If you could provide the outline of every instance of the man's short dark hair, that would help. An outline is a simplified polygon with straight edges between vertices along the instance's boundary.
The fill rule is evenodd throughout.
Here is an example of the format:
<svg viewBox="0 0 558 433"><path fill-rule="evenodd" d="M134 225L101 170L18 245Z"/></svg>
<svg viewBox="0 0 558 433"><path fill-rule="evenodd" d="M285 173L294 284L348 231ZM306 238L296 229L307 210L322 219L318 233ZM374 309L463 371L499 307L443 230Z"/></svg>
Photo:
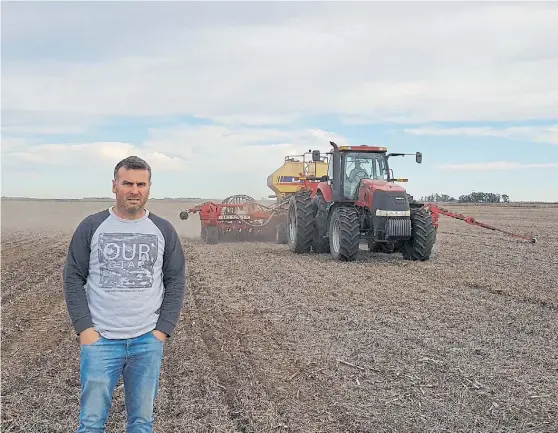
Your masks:
<svg viewBox="0 0 558 433"><path fill-rule="evenodd" d="M138 170L149 170L149 177L151 180L151 168L148 163L144 160L136 156L130 156L120 161L115 167L114 172L114 179L117 180L117 174L119 169L123 167L127 170L135 169Z"/></svg>

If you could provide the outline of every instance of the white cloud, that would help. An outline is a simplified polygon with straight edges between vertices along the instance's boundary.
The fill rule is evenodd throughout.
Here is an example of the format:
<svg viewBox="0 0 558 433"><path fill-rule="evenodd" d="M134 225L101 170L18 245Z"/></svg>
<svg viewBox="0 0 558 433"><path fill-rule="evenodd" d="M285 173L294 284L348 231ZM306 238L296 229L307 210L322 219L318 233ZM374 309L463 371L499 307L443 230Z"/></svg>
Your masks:
<svg viewBox="0 0 558 433"><path fill-rule="evenodd" d="M287 126L296 119L296 116L283 115L283 116L278 115L274 116L256 115L240 115L223 116L210 116L196 115L193 117L200 119L207 119L219 124L230 126L260 126L264 125Z"/></svg>
<svg viewBox="0 0 558 433"><path fill-rule="evenodd" d="M258 127L231 127L224 125L208 126L183 126L165 129L153 129L149 131L149 139L139 144L119 142L65 143L34 145L21 142L10 151L3 151L3 167L14 173L19 169L31 167L43 171L46 180L57 173L64 176L64 168L79 168L82 175L96 177L100 167L110 173L117 162L129 155L137 155L145 159L153 168L154 182L153 194L160 197L171 196L189 196L222 197L233 194L244 193L257 197L266 196L272 192L267 186L267 177L283 164L285 156L301 154L309 150L319 149L324 152L331 151L330 140L340 145L349 144L345 138L336 133L315 129L286 130ZM49 196L103 195L102 189L94 192L93 186L79 186L69 183L48 192ZM14 186L9 189L11 195L36 195L26 189L25 185Z"/></svg>
<svg viewBox="0 0 558 433"><path fill-rule="evenodd" d="M2 157L10 162L29 162L44 165L64 167L83 167L86 171L89 167L101 164L107 167L114 167L119 160L131 155L137 155L147 160L154 170L165 171L176 171L184 169L184 162L181 158L169 156L152 149L143 149L129 143L115 142L91 142L93 143L69 144L46 144L26 146L21 145L13 151L7 153Z"/></svg>
<svg viewBox="0 0 558 433"><path fill-rule="evenodd" d="M528 141L542 142L554 144L558 144L558 124L547 126L536 126L514 127L503 128L485 127L468 127L446 128L430 127L405 129L406 132L415 135L448 136L458 136L463 135L467 136L492 137L527 140Z"/></svg>
<svg viewBox="0 0 558 433"><path fill-rule="evenodd" d="M285 156L303 153L311 149L319 149L324 152L331 150L330 139L340 145L348 144L345 138L337 134L321 130L285 130L266 128L215 126L186 126L167 129L152 129L149 134L151 138L138 145L121 142L61 143L36 145L27 143L23 140L12 141L12 149L4 149L3 153L9 164L22 161L64 167L89 167L95 164L101 164L111 168L120 160L130 155L137 155L145 159L157 171L181 171L189 175L199 173L231 174L252 173L255 179L266 179L268 175L282 164Z"/></svg>
<svg viewBox="0 0 558 433"><path fill-rule="evenodd" d="M4 133L17 134L25 134L48 135L78 134L85 132L85 128L81 126L69 125L35 126L37 125L21 125L19 126L7 126L2 128Z"/></svg>
<svg viewBox="0 0 558 433"><path fill-rule="evenodd" d="M353 122L383 119L419 122L459 120L521 120L558 117L558 61L556 44L548 43L558 37L558 9L556 5L535 3L489 4L477 3L465 5L453 3L407 4L403 11L400 4L368 3L313 4L311 8L301 8L299 14L284 12L257 25L244 18L240 24L227 22L222 16L212 23L207 14L197 25L182 27L175 22L166 29L163 23L163 4L149 26L154 36L144 52L133 46L133 38L126 39L126 49L105 59L94 41L98 36L91 26L81 42L97 54L92 60L27 62L6 57L3 61L3 107L14 110L63 111L100 115L162 115L189 114L219 118L242 115L243 119L274 119L305 114L334 114L344 116ZM65 23L34 32L37 40L48 32L65 33ZM299 6L287 4L268 6L274 10L298 10ZM127 16L126 8L121 5L109 20ZM126 33L128 21L122 21L124 28L110 27L115 36ZM102 14L96 13L93 17L102 25ZM259 6L258 11L264 16L266 6ZM129 2L128 6L132 12L137 5Z"/></svg>
<svg viewBox="0 0 558 433"><path fill-rule="evenodd" d="M2 114L2 134L60 135L84 133L99 120L99 116L84 116L79 113L65 111L61 112L43 111L35 111L5 110L3 103Z"/></svg>
<svg viewBox="0 0 558 433"><path fill-rule="evenodd" d="M174 155L183 159L187 162L186 168L188 172L211 172L227 174L236 173L253 173L256 179L265 179L270 173L281 165L286 155L301 154L311 149L318 149L323 152L331 151L330 140L342 144L348 144L346 139L338 134L321 130L286 130L270 128L263 128L231 127L223 125L212 126L180 127L171 129L155 130L150 130L150 139L144 144L147 149L159 151L169 155Z"/></svg>
<svg viewBox="0 0 558 433"><path fill-rule="evenodd" d="M29 144L28 140L22 138L10 137L2 137L1 144L2 153L6 152L7 151L12 151L15 149L22 148L28 145Z"/></svg>
<svg viewBox="0 0 558 433"><path fill-rule="evenodd" d="M439 165L436 167L444 170L475 171L509 170L539 169L550 168L558 168L558 163L540 163L524 164L515 162L501 161L497 161L495 162L469 163L457 164L445 164Z"/></svg>

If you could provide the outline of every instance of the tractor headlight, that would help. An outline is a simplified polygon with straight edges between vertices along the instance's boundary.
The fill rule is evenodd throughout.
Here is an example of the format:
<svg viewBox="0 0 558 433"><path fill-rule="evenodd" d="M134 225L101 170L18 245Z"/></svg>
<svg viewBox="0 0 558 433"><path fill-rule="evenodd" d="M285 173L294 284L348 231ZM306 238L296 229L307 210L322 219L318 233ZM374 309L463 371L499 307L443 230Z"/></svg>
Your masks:
<svg viewBox="0 0 558 433"><path fill-rule="evenodd" d="M383 217L401 217L410 216L410 210L399 211L387 210L377 209L376 212L376 216Z"/></svg>

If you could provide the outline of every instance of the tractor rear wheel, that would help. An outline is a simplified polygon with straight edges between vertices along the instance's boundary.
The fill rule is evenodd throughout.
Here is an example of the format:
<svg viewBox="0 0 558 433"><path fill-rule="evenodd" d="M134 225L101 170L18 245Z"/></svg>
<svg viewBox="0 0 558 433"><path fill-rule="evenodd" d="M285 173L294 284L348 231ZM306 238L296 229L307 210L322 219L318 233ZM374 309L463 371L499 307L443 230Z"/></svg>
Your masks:
<svg viewBox="0 0 558 433"><path fill-rule="evenodd" d="M347 207L341 206L334 209L330 222L329 229L329 238L331 255L336 260L351 261L355 260L360 249L360 224L358 211L353 207Z"/></svg>
<svg viewBox="0 0 558 433"><path fill-rule="evenodd" d="M410 240L403 242L402 249L401 247L404 260L415 260L425 261L429 259L431 254L432 249L436 240L436 231L434 227L430 213L422 208L411 208L411 225L412 235Z"/></svg>
<svg viewBox="0 0 558 433"><path fill-rule="evenodd" d="M315 230L314 235L313 248L316 253L330 253L330 245L328 235L328 225L327 202L321 193L319 193L314 197L315 206L317 209L315 217Z"/></svg>
<svg viewBox="0 0 558 433"><path fill-rule="evenodd" d="M314 223L311 196L311 191L305 190L301 190L296 192L290 200L288 211L288 243L290 250L296 253L305 253L310 252L314 235Z"/></svg>

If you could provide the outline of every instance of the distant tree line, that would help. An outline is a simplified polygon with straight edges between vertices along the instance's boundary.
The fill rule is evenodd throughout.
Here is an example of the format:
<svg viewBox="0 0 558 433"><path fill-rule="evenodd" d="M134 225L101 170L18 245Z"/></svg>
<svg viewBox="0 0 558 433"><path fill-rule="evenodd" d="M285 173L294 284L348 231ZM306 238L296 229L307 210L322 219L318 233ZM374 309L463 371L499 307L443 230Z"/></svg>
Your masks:
<svg viewBox="0 0 558 433"><path fill-rule="evenodd" d="M466 195L462 195L457 199L446 194L435 193L421 198L421 201L431 202L464 203L509 203L510 197L506 194L477 192L473 192Z"/></svg>

